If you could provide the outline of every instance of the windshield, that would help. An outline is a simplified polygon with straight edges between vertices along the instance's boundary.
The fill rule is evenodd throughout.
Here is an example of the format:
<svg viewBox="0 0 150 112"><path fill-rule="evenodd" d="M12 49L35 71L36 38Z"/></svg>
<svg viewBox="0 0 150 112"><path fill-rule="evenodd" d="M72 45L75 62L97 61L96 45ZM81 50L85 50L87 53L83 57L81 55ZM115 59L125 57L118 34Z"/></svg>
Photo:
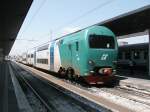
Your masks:
<svg viewBox="0 0 150 112"><path fill-rule="evenodd" d="M90 35L89 38L89 47L92 48L99 48L110 49L114 49L115 45L114 38L111 36L98 35L92 34L94 35Z"/></svg>

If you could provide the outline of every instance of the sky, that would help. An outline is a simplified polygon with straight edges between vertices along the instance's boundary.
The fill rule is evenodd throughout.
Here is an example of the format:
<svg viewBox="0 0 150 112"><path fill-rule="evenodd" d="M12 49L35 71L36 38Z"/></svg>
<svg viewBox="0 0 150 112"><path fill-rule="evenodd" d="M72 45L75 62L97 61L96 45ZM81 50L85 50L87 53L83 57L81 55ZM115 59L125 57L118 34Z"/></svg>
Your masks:
<svg viewBox="0 0 150 112"><path fill-rule="evenodd" d="M22 53L27 51L27 50L44 43L56 38L58 38L64 35L86 27L117 16L123 14L150 4L150 0L34 0L27 15L23 24L17 36L17 38L11 50L10 55L21 55ZM148 42L148 36L146 35L144 36L139 36L138 39L133 38L118 40L121 41L128 41L129 44L137 43L142 42Z"/></svg>

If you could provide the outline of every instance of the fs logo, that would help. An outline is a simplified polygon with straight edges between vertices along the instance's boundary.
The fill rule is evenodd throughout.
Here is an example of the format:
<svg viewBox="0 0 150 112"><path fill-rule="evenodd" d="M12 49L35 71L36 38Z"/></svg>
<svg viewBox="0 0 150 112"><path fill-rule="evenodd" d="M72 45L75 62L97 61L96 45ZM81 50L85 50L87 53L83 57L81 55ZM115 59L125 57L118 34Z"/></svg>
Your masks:
<svg viewBox="0 0 150 112"><path fill-rule="evenodd" d="M101 56L101 60L106 60L108 56L108 54L104 54Z"/></svg>

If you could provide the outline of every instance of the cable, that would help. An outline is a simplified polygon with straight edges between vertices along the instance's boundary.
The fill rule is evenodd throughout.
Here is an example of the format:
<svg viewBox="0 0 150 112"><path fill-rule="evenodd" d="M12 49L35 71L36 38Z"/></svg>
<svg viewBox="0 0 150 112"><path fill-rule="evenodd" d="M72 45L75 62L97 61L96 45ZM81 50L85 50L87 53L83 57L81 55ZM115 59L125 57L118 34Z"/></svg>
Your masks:
<svg viewBox="0 0 150 112"><path fill-rule="evenodd" d="M115 1L116 0L110 0L106 2L102 4L101 4L94 8L86 12L78 17L63 25L57 28L56 30L60 30L61 29L67 25L69 25L77 21L91 13L98 9L103 7Z"/></svg>
<svg viewBox="0 0 150 112"><path fill-rule="evenodd" d="M41 9L44 5L44 4L46 1L47 0L43 0L41 4L40 5L31 18L31 19L27 26L23 31L21 34L21 36L25 33L31 24L32 22L35 18Z"/></svg>
<svg viewBox="0 0 150 112"><path fill-rule="evenodd" d="M55 29L54 31L56 31L60 30L66 26L71 24L75 22L88 15L96 10L101 8L115 1L116 0L110 0L106 2L97 6L90 10L79 16L75 18L69 22ZM36 12L32 17L30 22L28 26L25 30L24 31L22 34L27 30L27 28L29 28L29 27L31 24L33 20L37 14L44 4L46 0L43 0L42 4L40 6L37 10ZM47 35L49 34L45 34L43 35ZM41 36L40 35L40 37L41 37ZM30 40L29 39L29 41L30 41ZM49 42L49 41L48 40L48 42ZM46 41L46 43L47 43L47 42Z"/></svg>
<svg viewBox="0 0 150 112"><path fill-rule="evenodd" d="M100 4L92 9L88 11L74 19L67 23L55 29L54 32L60 30L66 26L71 24L86 16L91 13L98 9L99 9L115 1L116 0L110 0L102 4ZM43 35L45 36L50 35L48 33L46 34ZM41 35L40 37L42 37Z"/></svg>
<svg viewBox="0 0 150 112"><path fill-rule="evenodd" d="M21 41L39 41L37 40L30 39L32 40L24 39L16 39L18 42L18 40Z"/></svg>

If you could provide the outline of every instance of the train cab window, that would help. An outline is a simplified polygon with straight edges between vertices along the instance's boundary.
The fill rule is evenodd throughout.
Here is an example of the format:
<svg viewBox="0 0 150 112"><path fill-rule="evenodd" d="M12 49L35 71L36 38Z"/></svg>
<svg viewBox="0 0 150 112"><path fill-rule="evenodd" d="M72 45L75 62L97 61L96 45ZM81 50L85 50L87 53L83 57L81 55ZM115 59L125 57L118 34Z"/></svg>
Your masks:
<svg viewBox="0 0 150 112"><path fill-rule="evenodd" d="M31 54L31 58L33 58L33 54Z"/></svg>
<svg viewBox="0 0 150 112"><path fill-rule="evenodd" d="M110 49L114 49L115 48L115 44L114 39L112 36L108 36L100 35L93 34L89 36L89 47L92 48L97 48Z"/></svg>
<svg viewBox="0 0 150 112"><path fill-rule="evenodd" d="M131 52L125 52L125 59L131 59Z"/></svg>
<svg viewBox="0 0 150 112"><path fill-rule="evenodd" d="M79 42L76 42L76 51L80 50L79 49Z"/></svg>
<svg viewBox="0 0 150 112"><path fill-rule="evenodd" d="M30 55L28 53L27 57L30 58Z"/></svg>
<svg viewBox="0 0 150 112"><path fill-rule="evenodd" d="M148 52L146 50L144 53L144 59L147 59L148 57Z"/></svg>
<svg viewBox="0 0 150 112"><path fill-rule="evenodd" d="M134 59L139 59L140 58L140 54L139 51L134 51Z"/></svg>

